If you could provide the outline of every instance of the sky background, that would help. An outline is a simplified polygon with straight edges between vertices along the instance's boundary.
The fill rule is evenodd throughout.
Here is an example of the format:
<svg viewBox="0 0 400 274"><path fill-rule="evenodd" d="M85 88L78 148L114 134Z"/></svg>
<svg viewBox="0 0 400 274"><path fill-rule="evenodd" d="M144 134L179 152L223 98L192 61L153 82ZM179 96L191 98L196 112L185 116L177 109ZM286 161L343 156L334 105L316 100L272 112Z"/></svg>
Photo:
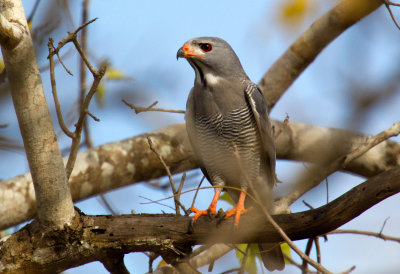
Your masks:
<svg viewBox="0 0 400 274"><path fill-rule="evenodd" d="M101 119L99 123L89 120L91 134L95 146L127 138L172 124L185 122L182 114L168 114L155 112L136 115L120 101L124 99L136 105L146 106L157 100L160 107L184 110L188 93L193 84L194 72L185 60L176 61L176 52L188 39L200 36L218 36L229 42L239 57L246 72L254 82L258 82L267 70L302 32L317 18L334 5L336 1L302 1L308 4L302 17L292 22L281 15L285 1L239 1L233 0L205 1L113 1L100 0L91 2L89 18L99 17L97 21L88 27L88 41L91 62L98 65L102 60L108 60L112 66L133 79L126 81L107 82L103 105L93 101L90 107L92 113ZM399 56L400 33L391 20L386 9L381 8L347 31L327 47L288 90L270 114L273 119L283 120L288 113L291 122L301 122L330 127L343 128L374 135L387 128L400 118L400 93L398 88L391 94L384 93L388 83L395 82L400 75ZM355 265L357 269L352 273L396 273L400 267L398 244L364 236L342 235L331 235L328 242L321 240L322 264L332 272L342 272ZM47 66L47 40L51 35L56 43L70 31L80 25L81 1L69 1L70 16L61 1L42 0L33 21L33 28L43 25L49 11L57 18L50 22L57 22L57 30L50 33L37 32L36 45L39 65L43 68ZM117 213L128 214L132 209L139 213L173 212L170 208L152 204L141 204L145 199L138 196L156 199L170 196L170 189L161 190L144 183L140 183L104 194ZM386 218L390 217L383 232L389 235L399 236L400 222L399 204L400 196L394 195L342 227L378 232ZM56 70L57 87L64 114L74 107L78 94L78 58L70 45L62 51L68 55L63 60L75 76L68 76L59 65ZM0 151L0 179L7 179L29 171L24 154L20 151ZM22 144L10 96L0 97L0 124L9 123L8 127L0 130L1 135L14 139L17 144ZM277 164L277 175L284 182L276 190L278 196L286 194L298 175L306 168L304 164L280 160ZM336 198L365 179L343 173L338 173L329 177L329 200ZM291 207L293 212L307 210L302 199L316 207L326 204L326 185L322 184L309 192ZM145 273L148 269L148 258L139 253L125 255L125 264L133 273ZM99 198L91 198L76 204L85 214L109 214ZM219 273L240 264L232 252L216 262L212 273ZM356 98L376 94L379 99L369 110L361 114L355 111ZM100 263L96 262L66 271L68 273L108 273ZM50 88L49 72L44 69L42 76L48 102L55 119L54 106ZM201 191L196 203L197 208L206 208L211 200L213 191ZM200 171L191 171L185 189L193 188L201 177ZM62 149L68 148L70 141L64 135L58 139ZM31 11L34 1L26 0L22 2L28 15ZM193 197L192 193L181 196L182 202L189 206ZM283 273L299 273L298 269L288 265ZM231 207L223 201L218 205L225 209ZM306 241L296 241L304 251ZM167 180L163 177L160 184L168 184ZM167 200L166 204L173 206L173 200ZM181 175L173 176L178 182ZM299 261L297 256L292 252L293 258Z"/></svg>

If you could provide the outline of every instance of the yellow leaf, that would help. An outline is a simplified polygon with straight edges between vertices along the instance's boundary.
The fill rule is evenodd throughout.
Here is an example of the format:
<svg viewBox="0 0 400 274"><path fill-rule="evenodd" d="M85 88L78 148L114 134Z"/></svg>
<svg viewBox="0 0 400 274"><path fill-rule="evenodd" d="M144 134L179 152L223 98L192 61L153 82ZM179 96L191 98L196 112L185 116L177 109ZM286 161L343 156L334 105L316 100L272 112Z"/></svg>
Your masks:
<svg viewBox="0 0 400 274"><path fill-rule="evenodd" d="M309 4L308 0L289 0L283 5L282 14L284 18L288 18L301 17L306 13L308 6L309 8Z"/></svg>
<svg viewBox="0 0 400 274"><path fill-rule="evenodd" d="M219 200L222 200L227 202L232 205L234 205L235 204L227 192L223 193L219 198Z"/></svg>
<svg viewBox="0 0 400 274"><path fill-rule="evenodd" d="M283 254L290 258L292 258L291 253L291 251L289 245L285 242L286 243L281 243L281 245L280 246ZM284 260L285 264L291 264L291 262L289 260L288 261L284 255Z"/></svg>
<svg viewBox="0 0 400 274"><path fill-rule="evenodd" d="M167 264L167 263L162 259L158 265L157 264L157 269L162 267L163 266Z"/></svg>
<svg viewBox="0 0 400 274"><path fill-rule="evenodd" d="M30 30L32 29L32 21L29 21L28 24L29 31Z"/></svg>
<svg viewBox="0 0 400 274"><path fill-rule="evenodd" d="M108 68L105 74L105 78L108 80L124 80L131 79L121 71L117 69L113 68Z"/></svg>
<svg viewBox="0 0 400 274"><path fill-rule="evenodd" d="M248 251L248 254L245 266L245 270L250 274L257 274L257 269L255 257L259 255L259 249L257 244L250 244L250 247ZM236 246L238 247L237 248L241 250L242 252L235 250L236 251L236 255L240 262L241 264L246 251L247 247L248 244L240 244Z"/></svg>
<svg viewBox="0 0 400 274"><path fill-rule="evenodd" d="M4 68L5 70L5 65L3 59L0 59L0 73L3 72Z"/></svg>
<svg viewBox="0 0 400 274"><path fill-rule="evenodd" d="M95 94L96 96L96 100L100 107L103 107L104 105L104 100L106 92L106 89L104 84L102 80L98 86L97 91Z"/></svg>

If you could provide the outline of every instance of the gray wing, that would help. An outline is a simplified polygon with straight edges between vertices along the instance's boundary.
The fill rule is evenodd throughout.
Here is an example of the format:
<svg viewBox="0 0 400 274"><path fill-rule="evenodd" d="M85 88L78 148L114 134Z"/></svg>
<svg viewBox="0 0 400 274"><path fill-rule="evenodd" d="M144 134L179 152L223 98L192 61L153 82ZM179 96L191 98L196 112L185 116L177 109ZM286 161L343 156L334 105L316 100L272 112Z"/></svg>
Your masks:
<svg viewBox="0 0 400 274"><path fill-rule="evenodd" d="M254 115L260 136L261 142L262 142L263 154L266 155L266 163L268 170L268 180L270 184L275 185L275 163L276 155L274 141L273 133L271 125L268 114L267 106L264 97L258 87L253 83L249 83L245 90L246 99L250 106L253 114Z"/></svg>

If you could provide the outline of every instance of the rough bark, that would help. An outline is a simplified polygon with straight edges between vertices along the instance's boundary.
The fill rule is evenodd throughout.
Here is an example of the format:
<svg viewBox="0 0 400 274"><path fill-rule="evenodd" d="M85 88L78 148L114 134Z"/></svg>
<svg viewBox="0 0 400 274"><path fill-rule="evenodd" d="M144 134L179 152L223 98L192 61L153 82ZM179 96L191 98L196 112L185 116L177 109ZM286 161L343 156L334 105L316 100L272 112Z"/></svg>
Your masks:
<svg viewBox="0 0 400 274"><path fill-rule="evenodd" d="M186 133L184 124L178 124L121 141L107 144L79 153L74 170L70 179L71 194L75 202L103 192L133 183L147 180L167 175L165 169L150 149L146 137L150 135L157 151L161 153L162 157L170 168L172 173L176 173L197 168ZM356 134L345 130L322 127L299 123L289 123L278 137L276 142L278 158L283 159L321 163L329 161L350 152L365 140L366 136ZM34 217L36 213L33 186L29 173L5 181L0 184L0 199L2 203L0 210L0 230L12 226ZM378 174L393 167L400 166L400 145L390 141L385 141L348 165L346 171L368 177ZM278 131L282 123L274 121L274 126Z"/></svg>
<svg viewBox="0 0 400 274"><path fill-rule="evenodd" d="M218 220L205 217L200 218L196 223L192 232L188 230L190 217L163 214L157 215L146 214L140 215L106 216L89 216L79 215L71 225L62 230L51 228L44 230L34 222L0 243L0 271L7 273L29 270L43 273L58 272L71 267L96 260L100 260L109 253L126 253L139 251L151 251L161 254L168 263L177 264L177 259L190 252L190 247L197 244L207 244L219 242L230 243L257 242L276 242L282 240L280 236L270 224L266 222L264 217L253 213L242 217L241 222L238 229L233 229L233 220L228 220L218 224ZM374 177L354 188L330 203L317 209L291 214L274 215L274 219L292 240L305 239L326 233L340 226L354 218L372 206L400 191L400 168L395 168Z"/></svg>
<svg viewBox="0 0 400 274"><path fill-rule="evenodd" d="M63 161L44 94L43 88L34 48L25 16L21 1L17 0L5 0L1 2L0 27L0 39L4 61L9 81L13 101L33 181L34 188L37 201L36 205L39 219L43 224L60 225L70 221L74 213L73 205L68 184L66 178Z"/></svg>

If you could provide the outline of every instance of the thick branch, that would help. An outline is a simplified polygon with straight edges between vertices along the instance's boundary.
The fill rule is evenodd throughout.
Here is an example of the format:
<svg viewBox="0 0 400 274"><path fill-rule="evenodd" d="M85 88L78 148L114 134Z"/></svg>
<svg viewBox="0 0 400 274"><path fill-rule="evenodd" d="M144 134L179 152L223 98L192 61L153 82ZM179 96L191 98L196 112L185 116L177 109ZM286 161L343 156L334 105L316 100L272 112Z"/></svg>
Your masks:
<svg viewBox="0 0 400 274"><path fill-rule="evenodd" d="M70 185L73 199L76 201L113 189L133 183L160 177L166 175L165 169L148 146L147 136L151 137L156 150L158 150L173 174L192 169L197 168L186 133L185 125L179 124L121 141L107 144L79 153L76 162L75 168L70 178ZM311 162L322 164L352 151L366 140L366 136L358 135L348 131L309 125L300 123L289 123L283 130L276 141L278 158ZM29 173L4 181L0 185L0 199L2 203L0 210L0 230L12 226L34 217L36 213L32 182ZM378 174L386 170L400 165L400 146L393 142L385 141L348 165L345 170L368 177ZM281 123L273 121L275 128L280 128Z"/></svg>
<svg viewBox="0 0 400 274"><path fill-rule="evenodd" d="M17 47L2 46L2 51L11 89L11 92L28 161L32 176L37 201L38 217L41 222L47 224L62 225L70 221L74 214L74 210L70 192L66 177L63 161L44 94L42 83L36 59L34 46L29 32L22 5L19 0L7 0L1 2L2 8L1 12L7 16L8 21L16 22L25 28Z"/></svg>
<svg viewBox="0 0 400 274"><path fill-rule="evenodd" d="M153 215L95 216L79 216L71 226L63 230L55 230L45 231L38 229L36 223L31 224L0 243L0 265L7 267L1 270L6 273L26 268L46 272L54 271L58 272L70 267L96 260L101 260L108 252L120 252L153 251L166 257L173 252L178 257L189 251L191 246L198 244L208 244L217 242L232 243L255 242L273 242L282 241L281 236L265 218L251 213L243 218L237 230L233 229L233 220L227 220L218 225L218 220L211 220L207 217L200 218L195 224L193 233L188 233L190 217L172 215ZM330 203L317 209L291 214L274 215L273 218L292 240L304 239L327 233L351 220L369 208L394 194L400 192L400 168L395 168L374 177L354 188Z"/></svg>
<svg viewBox="0 0 400 274"><path fill-rule="evenodd" d="M304 70L307 66L311 64L321 51L343 32L358 21L372 12L380 6L384 2L381 0L342 0L339 4L315 21L290 47L273 65L265 74L258 84L260 88L263 92L267 102L269 110L271 109L290 86Z"/></svg>

